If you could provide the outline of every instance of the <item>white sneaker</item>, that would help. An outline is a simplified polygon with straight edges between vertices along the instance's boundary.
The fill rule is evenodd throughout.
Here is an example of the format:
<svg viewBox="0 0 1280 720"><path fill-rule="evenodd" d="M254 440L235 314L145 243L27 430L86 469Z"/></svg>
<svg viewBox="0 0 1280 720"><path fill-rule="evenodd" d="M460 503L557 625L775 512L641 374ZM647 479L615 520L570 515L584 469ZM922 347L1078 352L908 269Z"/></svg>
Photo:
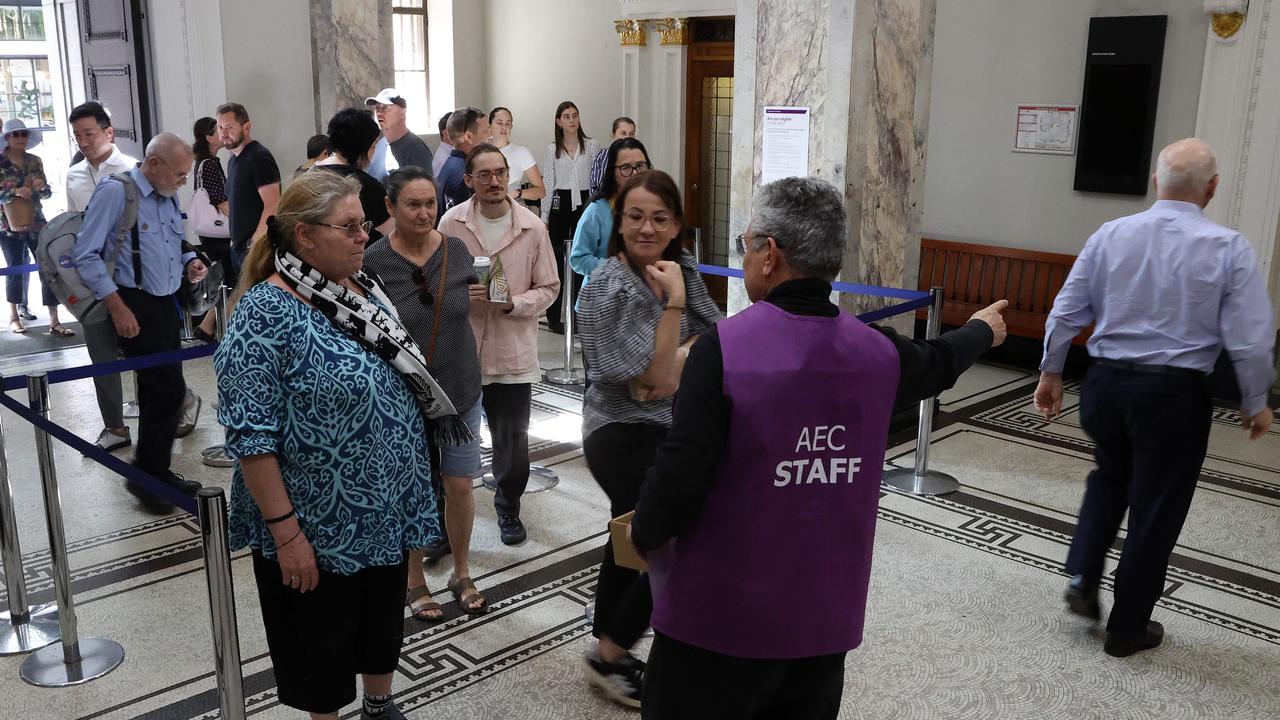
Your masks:
<svg viewBox="0 0 1280 720"><path fill-rule="evenodd" d="M202 402L201 398L188 387L186 397L184 401L183 413L177 428L175 437L180 438L187 436L195 429L198 419Z"/></svg>
<svg viewBox="0 0 1280 720"><path fill-rule="evenodd" d="M126 426L124 435L119 435L105 428L100 433L95 443L98 448L104 451L109 452L132 444L130 431Z"/></svg>

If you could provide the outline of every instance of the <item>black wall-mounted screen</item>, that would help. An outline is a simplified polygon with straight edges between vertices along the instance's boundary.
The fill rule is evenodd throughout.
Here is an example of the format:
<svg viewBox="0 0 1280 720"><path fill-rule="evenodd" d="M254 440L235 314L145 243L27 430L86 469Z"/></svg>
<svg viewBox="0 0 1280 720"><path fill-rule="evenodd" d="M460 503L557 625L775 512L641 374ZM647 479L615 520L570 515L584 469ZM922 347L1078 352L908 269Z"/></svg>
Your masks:
<svg viewBox="0 0 1280 720"><path fill-rule="evenodd" d="M1090 23L1074 184L1074 190L1144 196L1148 188L1167 16L1094 17Z"/></svg>

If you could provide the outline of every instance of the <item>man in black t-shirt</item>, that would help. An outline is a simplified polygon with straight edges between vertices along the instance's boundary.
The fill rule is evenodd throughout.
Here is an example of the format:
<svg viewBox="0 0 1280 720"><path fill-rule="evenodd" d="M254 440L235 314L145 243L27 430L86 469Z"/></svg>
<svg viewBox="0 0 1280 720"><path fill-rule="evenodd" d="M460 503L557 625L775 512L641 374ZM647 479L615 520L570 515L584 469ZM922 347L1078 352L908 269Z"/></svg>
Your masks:
<svg viewBox="0 0 1280 720"><path fill-rule="evenodd" d="M245 107L236 103L226 103L217 109L217 129L219 141L231 151L225 190L230 203L229 212L232 260L238 271L253 239L265 232L266 219L276 213L281 191L279 169L270 151L260 143L251 139L251 123Z"/></svg>

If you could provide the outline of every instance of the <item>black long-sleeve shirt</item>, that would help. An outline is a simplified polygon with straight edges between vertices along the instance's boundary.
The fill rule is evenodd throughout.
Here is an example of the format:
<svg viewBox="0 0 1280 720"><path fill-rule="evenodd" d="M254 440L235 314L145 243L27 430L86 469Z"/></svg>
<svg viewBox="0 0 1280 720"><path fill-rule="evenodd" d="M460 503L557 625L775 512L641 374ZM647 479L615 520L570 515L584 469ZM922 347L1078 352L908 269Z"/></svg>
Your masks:
<svg viewBox="0 0 1280 720"><path fill-rule="evenodd" d="M731 407L723 392L723 356L717 329L713 327L694 344L686 361L674 408L673 421L666 442L662 445L642 487L631 529L633 543L642 550L653 550L687 530L697 518L727 440ZM991 345L994 336L988 324L975 320L932 341L906 339L890 328L871 325L895 344L901 369L896 404L933 397L950 387ZM836 317L841 310L830 302L831 285L819 279L800 279L781 283L763 299L794 315Z"/></svg>

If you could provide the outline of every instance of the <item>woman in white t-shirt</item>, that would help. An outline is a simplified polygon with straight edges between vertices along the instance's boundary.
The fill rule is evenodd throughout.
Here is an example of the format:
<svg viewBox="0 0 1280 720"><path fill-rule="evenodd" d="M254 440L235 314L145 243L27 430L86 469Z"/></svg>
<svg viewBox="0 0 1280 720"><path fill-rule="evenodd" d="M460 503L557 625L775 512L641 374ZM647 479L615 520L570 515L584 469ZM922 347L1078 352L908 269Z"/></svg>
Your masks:
<svg viewBox="0 0 1280 720"><path fill-rule="evenodd" d="M548 144L541 169L547 191L546 199L542 204L542 219L547 223L552 247L555 253L558 271L561 275L561 290L570 279L563 277L566 245L572 242L578 220L586 207L589 193L591 165L598 151L598 144L582 131L578 107L573 102L564 100L557 108L555 119L555 142ZM563 333L560 297L547 311L548 326L552 332ZM574 296L581 287L581 277L571 272Z"/></svg>
<svg viewBox="0 0 1280 720"><path fill-rule="evenodd" d="M542 176L533 155L528 148L511 142L511 136L513 125L513 117L509 109L501 106L493 109L488 116L492 133L491 143L498 148L507 160L510 169L508 191L513 200L520 201L536 213L540 212L539 201L545 197L546 192Z"/></svg>

